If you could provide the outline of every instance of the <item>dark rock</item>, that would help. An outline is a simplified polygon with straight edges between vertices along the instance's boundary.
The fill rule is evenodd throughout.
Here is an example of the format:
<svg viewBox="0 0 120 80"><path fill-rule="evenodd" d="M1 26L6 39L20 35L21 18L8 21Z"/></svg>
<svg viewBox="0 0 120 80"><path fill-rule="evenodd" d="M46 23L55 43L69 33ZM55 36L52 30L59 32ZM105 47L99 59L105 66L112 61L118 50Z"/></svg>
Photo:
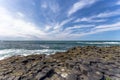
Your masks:
<svg viewBox="0 0 120 80"><path fill-rule="evenodd" d="M105 78L104 74L100 80L106 80L106 76Z"/></svg>
<svg viewBox="0 0 120 80"><path fill-rule="evenodd" d="M41 71L43 72L39 72L36 77L36 79L40 80L44 80L46 77L50 77L54 72L53 69L46 67L48 68L45 68Z"/></svg>

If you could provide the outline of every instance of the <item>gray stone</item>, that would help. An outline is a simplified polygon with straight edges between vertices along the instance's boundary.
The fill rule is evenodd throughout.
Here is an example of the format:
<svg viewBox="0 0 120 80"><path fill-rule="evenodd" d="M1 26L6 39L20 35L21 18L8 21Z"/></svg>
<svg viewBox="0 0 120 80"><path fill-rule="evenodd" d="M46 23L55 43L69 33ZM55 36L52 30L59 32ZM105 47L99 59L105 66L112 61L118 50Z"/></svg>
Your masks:
<svg viewBox="0 0 120 80"><path fill-rule="evenodd" d="M65 79L68 80L78 80L78 76L75 74L69 74L67 78Z"/></svg>

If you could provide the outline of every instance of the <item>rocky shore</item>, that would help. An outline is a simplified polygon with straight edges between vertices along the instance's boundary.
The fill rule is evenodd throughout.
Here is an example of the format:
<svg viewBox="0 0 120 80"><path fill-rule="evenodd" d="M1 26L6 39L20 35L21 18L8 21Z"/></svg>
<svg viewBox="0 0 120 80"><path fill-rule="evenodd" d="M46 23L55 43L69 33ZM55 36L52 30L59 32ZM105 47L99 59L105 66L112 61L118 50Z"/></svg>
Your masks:
<svg viewBox="0 0 120 80"><path fill-rule="evenodd" d="M76 47L72 48L65 52L58 52L54 54L50 55L41 54L39 55L19 56L14 56L0 61L0 80L120 80L120 46L104 47L86 46L84 47Z"/></svg>

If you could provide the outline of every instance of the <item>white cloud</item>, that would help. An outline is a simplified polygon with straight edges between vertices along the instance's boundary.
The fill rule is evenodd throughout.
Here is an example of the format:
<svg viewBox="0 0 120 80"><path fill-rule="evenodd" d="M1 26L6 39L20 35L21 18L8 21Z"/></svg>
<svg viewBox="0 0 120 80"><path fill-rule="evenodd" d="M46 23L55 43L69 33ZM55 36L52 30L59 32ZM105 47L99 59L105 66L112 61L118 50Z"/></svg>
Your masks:
<svg viewBox="0 0 120 80"><path fill-rule="evenodd" d="M120 5L120 1L116 1L118 2L115 4Z"/></svg>
<svg viewBox="0 0 120 80"><path fill-rule="evenodd" d="M48 31L47 34L48 39L53 40L53 39L56 40L62 40L63 39L64 40L77 39L83 36L90 35L90 34L94 34L103 32L116 30L120 30L120 22L116 22L116 23L109 24L99 25L98 26L89 24L90 25L78 25L65 28L62 30L61 30L63 26L60 26L60 28L54 29L52 31ZM51 29L51 27L53 28L55 27L49 26ZM86 30L83 29L88 29L87 33ZM81 31L79 31L80 28Z"/></svg>
<svg viewBox="0 0 120 80"><path fill-rule="evenodd" d="M13 13L6 9L7 8L0 7L0 15L1 13L0 18L0 39L4 38L5 39L22 39L20 40L26 39L30 40L31 39L42 39L46 40L44 39L48 40L59 39L64 39L66 38L68 33L64 32L66 33L62 33L61 29L62 29L64 25L70 22L73 18L68 19L64 20L63 21L59 23L55 23L52 25L45 25L45 29L44 27L42 28L41 29L39 25L39 27L34 24L34 23L27 21L24 19L14 16L14 15L21 16L22 16L22 13L18 12L17 13L13 12Z"/></svg>
<svg viewBox="0 0 120 80"><path fill-rule="evenodd" d="M66 28L65 31L67 31L75 29L86 28L94 27L96 25L77 25L75 26Z"/></svg>
<svg viewBox="0 0 120 80"><path fill-rule="evenodd" d="M39 36L43 36L42 37L46 34L44 32L39 29L38 29L36 25L30 22L26 21L22 19L17 18L13 16L14 14L8 11L6 8L0 7L0 37L3 37L8 38L6 37L13 38L20 38L25 39L23 38L29 39L33 38L33 36L37 38L42 38Z"/></svg>
<svg viewBox="0 0 120 80"><path fill-rule="evenodd" d="M41 7L43 8L47 8L48 6L46 2L42 2L44 3L41 3Z"/></svg>
<svg viewBox="0 0 120 80"><path fill-rule="evenodd" d="M104 25L96 26L95 29L102 29L111 28L120 27L120 22L119 22L112 24L108 25Z"/></svg>
<svg viewBox="0 0 120 80"><path fill-rule="evenodd" d="M97 26L94 28L93 29L93 30L86 34L86 35L98 33L108 31L119 30L120 28L120 22L116 22L116 23L104 25Z"/></svg>
<svg viewBox="0 0 120 80"><path fill-rule="evenodd" d="M63 28L65 24L69 23L72 19L73 20L72 18L64 20L60 23L56 23L56 25L46 25L46 27L44 28L38 28L35 24L24 20L20 18L15 18L17 17L13 16L15 14L13 14L6 9L1 7L0 8L0 15L1 13L0 18L0 40L3 36L6 39L10 38L11 39L16 39L21 38L22 40L25 39L36 39L57 40L72 39L87 35L94 34L102 32L107 31L117 30L120 29L120 22L118 22L111 24L101 25L97 26L93 25L81 25L70 27L65 28L65 29ZM77 31L79 29L84 28L88 28L88 26L90 30L86 32L84 30L81 32ZM78 32L73 33L74 30L75 30ZM56 26L60 26L59 27L55 28ZM62 29L64 30L61 30Z"/></svg>
<svg viewBox="0 0 120 80"><path fill-rule="evenodd" d="M75 22L103 22L107 20L105 19L93 19L90 17L86 18L86 17L82 18L81 18L74 21Z"/></svg>
<svg viewBox="0 0 120 80"><path fill-rule="evenodd" d="M45 31L49 31L52 27L53 26L47 25L46 24L44 32Z"/></svg>
<svg viewBox="0 0 120 80"><path fill-rule="evenodd" d="M54 25L54 29L58 29L62 27L66 24L70 22L72 19L73 21L73 18L69 18L69 19L64 20L60 23L57 23L55 27Z"/></svg>
<svg viewBox="0 0 120 80"><path fill-rule="evenodd" d="M87 35L94 34L106 31L116 30L120 29L120 22L112 23L114 24L99 25L97 26L89 24L90 25L81 25L81 24L77 26L73 24L72 28L71 26L70 26L66 28L63 27L68 23L72 22L75 19L73 18L69 18L60 22L54 22L51 24L47 24L42 27L35 25L35 23L27 21L24 19L23 19L26 16L21 12L15 12L17 13L11 12L5 8L1 7L0 8L0 39L4 37L4 38L9 39L9 38L12 39L12 38L17 39L19 38L24 39L42 39L51 40L71 39L76 38ZM91 22L102 22L106 20L104 19L100 19L103 18L119 15L120 10L114 10L116 11L109 12L109 11L98 14L93 16L81 18L76 20L78 22L82 21ZM56 8L55 5L51 7L47 5L46 5L47 7L44 6L43 8L49 8L54 12L56 13L57 9L59 10L59 7ZM69 14L70 15L83 8L79 8ZM89 30L86 33L84 29L80 32L79 29L83 29L81 28L85 28ZM85 5L89 3L89 2L85 4ZM82 0L81 0L81 1L85 2ZM85 7L84 5L83 9ZM76 30L76 32L73 31ZM86 1L88 0L84 0ZM20 17L24 17L22 18ZM17 16L19 17L16 17Z"/></svg>
<svg viewBox="0 0 120 80"><path fill-rule="evenodd" d="M22 18L26 16L21 12L17 12L17 16Z"/></svg>
<svg viewBox="0 0 120 80"><path fill-rule="evenodd" d="M118 9L114 11L107 11L99 14L95 16L92 17L95 18L93 17L101 18L109 17L113 16L120 15L120 9Z"/></svg>
<svg viewBox="0 0 120 80"><path fill-rule="evenodd" d="M120 15L120 9L118 9L113 11L105 11L106 12L100 13L96 15L90 16L90 17L83 17L83 18L76 19L74 22L83 22L84 21L84 22L104 22L107 21L107 19L101 19L101 18L108 18L109 17L117 16ZM99 19L100 18L100 19Z"/></svg>
<svg viewBox="0 0 120 80"><path fill-rule="evenodd" d="M100 25L93 28L89 31L88 32L84 32L80 33L82 32L75 34L76 33L70 34L70 37L74 38L79 37L86 36L87 35L94 34L107 31L120 30L120 22L115 22L117 23L103 25Z"/></svg>
<svg viewBox="0 0 120 80"><path fill-rule="evenodd" d="M55 13L59 12L60 8L58 3L54 1L44 0L45 1L41 1L41 7L45 9L50 10L54 13Z"/></svg>
<svg viewBox="0 0 120 80"><path fill-rule="evenodd" d="M47 36L50 41L50 39L59 40L66 39L68 36L70 32L71 31L65 32L64 27L64 25L68 23L74 19L72 18L68 18L70 19L66 19L60 22L56 22L51 24L46 25L44 30L42 31L45 31Z"/></svg>
<svg viewBox="0 0 120 80"><path fill-rule="evenodd" d="M91 5L95 3L97 0L81 0L73 4L71 8L68 12L68 16L69 16L81 9L82 9Z"/></svg>

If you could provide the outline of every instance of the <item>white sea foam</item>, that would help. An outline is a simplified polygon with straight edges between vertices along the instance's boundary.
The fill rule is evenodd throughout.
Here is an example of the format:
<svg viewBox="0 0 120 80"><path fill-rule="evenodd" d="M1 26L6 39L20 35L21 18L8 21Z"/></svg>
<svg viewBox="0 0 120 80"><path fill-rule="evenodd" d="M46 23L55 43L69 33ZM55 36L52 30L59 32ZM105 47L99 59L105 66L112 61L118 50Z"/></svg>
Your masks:
<svg viewBox="0 0 120 80"><path fill-rule="evenodd" d="M0 50L0 60L1 60L8 57L13 56L15 56L20 55L25 56L33 54L47 54L47 55L56 53L57 52L64 52L66 50L60 50L48 49L34 50L18 49L3 49L5 50Z"/></svg>
<svg viewBox="0 0 120 80"><path fill-rule="evenodd" d="M47 45L40 45L41 48L49 49L50 47Z"/></svg>
<svg viewBox="0 0 120 80"><path fill-rule="evenodd" d="M87 44L120 44L120 42L78 42L76 43Z"/></svg>
<svg viewBox="0 0 120 80"><path fill-rule="evenodd" d="M110 44L120 44L120 42L105 42L103 43Z"/></svg>

